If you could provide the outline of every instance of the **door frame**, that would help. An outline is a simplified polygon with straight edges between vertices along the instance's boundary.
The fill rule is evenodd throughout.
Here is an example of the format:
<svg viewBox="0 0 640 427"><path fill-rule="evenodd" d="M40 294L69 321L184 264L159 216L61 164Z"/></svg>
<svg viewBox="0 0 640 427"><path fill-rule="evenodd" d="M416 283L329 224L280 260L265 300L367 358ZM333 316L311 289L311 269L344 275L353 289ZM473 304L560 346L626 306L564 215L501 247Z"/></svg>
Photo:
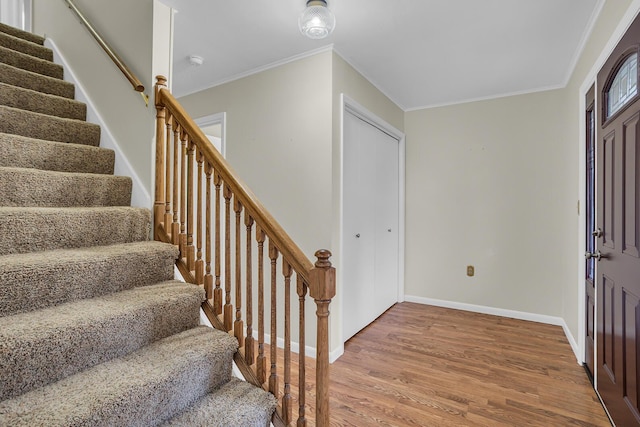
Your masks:
<svg viewBox="0 0 640 427"><path fill-rule="evenodd" d="M339 194L340 207L339 222L339 247L338 266L344 266L344 160L344 147L345 139L344 132L345 116L348 112L378 128L398 140L399 145L398 160L398 169L399 173L398 180L398 224L399 228L398 237L398 278L397 301L402 303L405 298L404 294L405 286L405 171L405 155L406 151L405 134L342 92L340 98L340 162L339 167L340 171ZM341 307L340 319L344 322L344 312L347 308L343 298L343 287L339 285L337 292ZM343 283L343 270L341 267L338 271L338 284ZM339 328L340 344L344 345L343 331L342 324Z"/></svg>
<svg viewBox="0 0 640 427"><path fill-rule="evenodd" d="M633 21L640 12L640 0L634 0L629 7L583 81L578 92L579 100L579 120L578 157L579 173L578 192L579 196L578 205L578 243L577 247L578 287L578 336L577 349L572 342L573 349L579 363L583 365L585 361L586 341L585 317L586 313L585 300L586 296L584 287L585 279L585 267L586 221L585 209L586 203L586 192L585 188L586 176L586 167L585 163L586 153L585 143L586 139L586 95L593 84L596 95L594 103L594 111L599 115L600 107L597 95L601 89L597 84L597 74L622 38ZM597 341L596 339L595 348L594 366L598 367L597 348ZM597 393L597 376L594 371L594 385ZM602 2L594 15L598 16L603 5ZM598 309L596 303L596 319ZM596 299L598 295L596 291Z"/></svg>
<svg viewBox="0 0 640 427"><path fill-rule="evenodd" d="M197 118L193 121L201 128L213 125L220 124L221 126L221 149L220 151L223 157L226 158L226 112L221 112Z"/></svg>
<svg viewBox="0 0 640 427"><path fill-rule="evenodd" d="M32 32L32 0L0 0L0 22L7 24L25 31Z"/></svg>

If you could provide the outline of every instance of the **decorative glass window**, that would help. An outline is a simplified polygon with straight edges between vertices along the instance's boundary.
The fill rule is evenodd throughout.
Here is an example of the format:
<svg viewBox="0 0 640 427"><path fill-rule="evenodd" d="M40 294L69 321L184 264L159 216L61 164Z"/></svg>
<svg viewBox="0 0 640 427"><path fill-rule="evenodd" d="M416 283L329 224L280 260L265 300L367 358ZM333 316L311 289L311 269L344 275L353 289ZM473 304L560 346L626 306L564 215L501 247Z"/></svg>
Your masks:
<svg viewBox="0 0 640 427"><path fill-rule="evenodd" d="M638 56L636 52L628 57L619 69L607 93L607 111L606 118L610 117L618 111L632 98L638 93L638 72L637 68Z"/></svg>

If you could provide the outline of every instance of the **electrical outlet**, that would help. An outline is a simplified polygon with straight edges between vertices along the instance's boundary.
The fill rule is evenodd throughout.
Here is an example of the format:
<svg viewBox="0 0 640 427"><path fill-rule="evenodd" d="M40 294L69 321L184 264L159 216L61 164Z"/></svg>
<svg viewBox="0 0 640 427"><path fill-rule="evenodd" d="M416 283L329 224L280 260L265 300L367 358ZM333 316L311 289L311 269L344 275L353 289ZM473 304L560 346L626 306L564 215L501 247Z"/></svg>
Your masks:
<svg viewBox="0 0 640 427"><path fill-rule="evenodd" d="M470 265L468 266L467 267L467 275L470 277L474 276L475 272L475 270L474 266Z"/></svg>

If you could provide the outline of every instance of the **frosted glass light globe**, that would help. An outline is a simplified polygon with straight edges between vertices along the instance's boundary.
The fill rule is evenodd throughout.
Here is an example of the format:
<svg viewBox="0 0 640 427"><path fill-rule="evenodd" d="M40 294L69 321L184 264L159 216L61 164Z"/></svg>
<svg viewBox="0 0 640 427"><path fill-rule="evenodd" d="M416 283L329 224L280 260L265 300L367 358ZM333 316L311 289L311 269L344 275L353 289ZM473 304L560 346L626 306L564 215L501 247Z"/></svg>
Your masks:
<svg viewBox="0 0 640 427"><path fill-rule="evenodd" d="M328 8L325 0L308 0L306 8L300 16L299 19L299 27L302 34L312 39L321 39L326 37L332 32L335 27L335 18L333 14Z"/></svg>

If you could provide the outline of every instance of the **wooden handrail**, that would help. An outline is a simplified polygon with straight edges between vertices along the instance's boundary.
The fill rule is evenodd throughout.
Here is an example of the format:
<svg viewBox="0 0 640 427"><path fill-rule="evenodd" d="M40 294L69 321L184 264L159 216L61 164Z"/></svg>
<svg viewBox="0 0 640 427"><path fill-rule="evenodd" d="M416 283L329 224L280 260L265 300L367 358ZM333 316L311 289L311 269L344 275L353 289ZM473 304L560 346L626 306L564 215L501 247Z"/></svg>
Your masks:
<svg viewBox="0 0 640 427"><path fill-rule="evenodd" d="M313 264L233 170L166 87L166 78L159 76L155 87L156 125L155 198L154 209L154 239L178 246L180 253L176 265L186 281L203 286L206 294L202 308L214 327L232 334L238 339L239 349L233 358L246 380L272 393L280 402L272 420L275 426L306 426L305 305L308 294L316 304L316 317L315 422L317 426L329 427L329 306L336 293L335 271L329 260L331 254L327 249L315 252L317 261ZM298 419L293 416L294 391L292 385L291 325L293 293L299 298L298 344ZM271 303L266 316L264 303L267 297ZM268 320L270 341L266 343L265 332ZM277 336L283 319L284 336ZM281 351L277 349L280 338L285 343ZM280 363L279 351L284 355L284 363ZM291 288L295 274L295 289ZM254 294L254 275L257 283ZM253 267L257 260L257 272Z"/></svg>
<svg viewBox="0 0 640 427"><path fill-rule="evenodd" d="M135 91L140 92L147 106L149 97L144 92L145 88L141 81L135 75L126 65L123 61L97 32L93 26L71 0L65 0L69 7L78 17L82 23L97 42L121 71L133 87Z"/></svg>
<svg viewBox="0 0 640 427"><path fill-rule="evenodd" d="M169 108L173 116L177 118L186 133L190 135L191 139L203 153L217 167L216 171L226 183L234 188L234 193L240 200L244 209L248 210L253 218L260 223L263 230L274 242L279 251L291 262L294 270L303 276L306 282L309 282L308 272L313 268L313 264L279 224L266 209L253 193L238 177L226 160L210 143L208 139L165 86L167 80L159 76L158 80L164 82L158 88L156 95L156 104L161 104ZM164 186L160 188L156 187L156 201L162 199L162 209L164 209L164 198L162 193Z"/></svg>

